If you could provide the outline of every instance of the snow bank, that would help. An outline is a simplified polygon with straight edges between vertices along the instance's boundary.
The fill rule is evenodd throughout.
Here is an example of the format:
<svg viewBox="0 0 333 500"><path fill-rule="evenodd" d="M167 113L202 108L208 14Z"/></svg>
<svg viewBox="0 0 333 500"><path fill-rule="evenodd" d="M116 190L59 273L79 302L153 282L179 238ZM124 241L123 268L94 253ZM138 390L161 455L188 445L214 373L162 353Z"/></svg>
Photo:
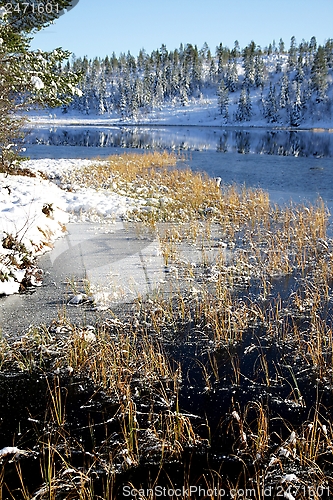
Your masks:
<svg viewBox="0 0 333 500"><path fill-rule="evenodd" d="M67 170L90 164L89 160L71 160L66 159L56 160L41 159L24 162L24 166L36 174L36 177L18 176L6 176L0 173L0 295L17 293L28 272L31 274L31 266L35 257L52 248L54 241L65 234L65 226L68 221L93 221L107 219L113 220L118 219L138 203L132 199L106 190L83 189L73 186L69 192L56 185L61 183L61 175ZM42 173L46 173L53 181L43 179Z"/></svg>
<svg viewBox="0 0 333 500"><path fill-rule="evenodd" d="M59 188L50 182L40 177L12 176L6 176L0 173L0 294L9 294L18 292L21 283L25 276L25 270L34 257L52 247L52 242L63 234L68 217L65 200L59 194Z"/></svg>

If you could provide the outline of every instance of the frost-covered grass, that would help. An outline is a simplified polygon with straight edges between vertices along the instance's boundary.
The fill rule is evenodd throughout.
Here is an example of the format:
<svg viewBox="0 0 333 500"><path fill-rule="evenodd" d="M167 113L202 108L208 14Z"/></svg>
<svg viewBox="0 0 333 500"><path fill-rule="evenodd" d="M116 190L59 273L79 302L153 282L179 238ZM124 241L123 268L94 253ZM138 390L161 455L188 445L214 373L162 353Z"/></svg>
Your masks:
<svg viewBox="0 0 333 500"><path fill-rule="evenodd" d="M65 311L49 325L34 327L14 345L1 339L0 357L1 375L25 374L29 384L35 386L34 376L45 385L45 411L18 423L32 439L33 445L27 443L19 430L0 452L0 464L5 478L13 460L18 488L25 491L26 498L117 498L122 485L157 485L162 478L167 486L196 484L206 488L255 489L254 498L266 499L265 489L286 498L302 498L327 497L328 488L333 488L333 443L332 412L329 401L333 383L332 352L333 247L327 233L328 211L320 199L315 205L292 205L281 207L270 204L267 192L221 182L176 166L173 155L123 155L123 156L58 171L53 177L67 197L92 188L96 194L121 196L129 202L125 218L147 224L158 237L165 264L164 282L146 297L139 297L129 307L110 312L109 318L93 326L78 327L67 322ZM38 488L32 489L23 471L24 460L40 460ZM83 404L79 397L79 424L71 408L77 392L90 392ZM190 460L182 471L183 476L173 476L168 468L175 464L178 471L190 455ZM155 498L144 493L141 498Z"/></svg>
<svg viewBox="0 0 333 500"><path fill-rule="evenodd" d="M72 170L63 174L61 180L62 184L67 186L76 185L85 188L92 186L96 189L106 189L138 200L137 207L127 212L126 220L149 220L152 225L158 222L174 221L185 222L208 218L221 221L225 219L235 222L240 219L252 217L261 219L268 210L269 204L269 195L260 189L254 190L220 185L221 179L213 179L203 173L195 173L180 164L175 168L177 158L173 155L152 153L144 155L136 154L123 155L119 157L112 156L108 159L98 164Z"/></svg>

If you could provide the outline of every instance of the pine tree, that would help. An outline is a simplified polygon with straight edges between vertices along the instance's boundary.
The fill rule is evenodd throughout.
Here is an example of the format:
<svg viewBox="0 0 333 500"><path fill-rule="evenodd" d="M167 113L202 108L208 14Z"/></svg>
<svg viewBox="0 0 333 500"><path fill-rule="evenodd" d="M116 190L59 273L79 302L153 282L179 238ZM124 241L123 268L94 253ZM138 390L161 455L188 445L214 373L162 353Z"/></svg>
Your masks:
<svg viewBox="0 0 333 500"><path fill-rule="evenodd" d="M180 100L183 107L187 106L189 101L188 97L188 93L187 90L185 86L182 86L180 89Z"/></svg>
<svg viewBox="0 0 333 500"><path fill-rule="evenodd" d="M255 62L254 64L255 56L255 45L253 41L252 41L250 45L246 47L243 51L243 56L244 78L244 84L248 87L250 87L254 85L255 77Z"/></svg>
<svg viewBox="0 0 333 500"><path fill-rule="evenodd" d="M225 63L226 63L230 55L230 50L224 47L223 46L221 42L220 44L216 49L217 65L217 69L218 75L222 75L224 70Z"/></svg>
<svg viewBox="0 0 333 500"><path fill-rule="evenodd" d="M282 38L280 38L279 45L279 54L284 54L285 50L285 44Z"/></svg>
<svg viewBox="0 0 333 500"><path fill-rule="evenodd" d="M144 49L141 49L137 58L137 66L140 71L142 71L144 68L147 56L147 55Z"/></svg>
<svg viewBox="0 0 333 500"><path fill-rule="evenodd" d="M290 114L290 125L294 127L298 127L300 125L302 118L302 109L303 109L301 97L301 89L299 84L298 83L296 87L295 100L292 106Z"/></svg>
<svg viewBox="0 0 333 500"><path fill-rule="evenodd" d="M209 80L212 84L213 83L217 80L216 79L217 74L216 67L214 59L211 59L209 70Z"/></svg>
<svg viewBox="0 0 333 500"><path fill-rule="evenodd" d="M295 75L294 80L295 81L301 85L304 79L304 73L302 61L302 58L303 57L299 56L297 62Z"/></svg>
<svg viewBox="0 0 333 500"><path fill-rule="evenodd" d="M333 39L330 39L326 41L324 49L325 49L325 53L326 57L327 65L329 69L332 69L333 65Z"/></svg>
<svg viewBox="0 0 333 500"><path fill-rule="evenodd" d="M172 70L170 61L169 60L164 70L163 76L164 86L164 98L166 99L170 99L172 95Z"/></svg>
<svg viewBox="0 0 333 500"><path fill-rule="evenodd" d="M110 61L112 69L112 71L117 71L120 67L120 62L119 62L117 57L115 53L116 52L113 52Z"/></svg>
<svg viewBox="0 0 333 500"><path fill-rule="evenodd" d="M296 40L295 36L292 36L291 38L289 51L288 54L288 64L289 70L293 70L297 62L297 53Z"/></svg>
<svg viewBox="0 0 333 500"><path fill-rule="evenodd" d="M132 94L130 85L129 76L127 75L123 82L119 85L119 91L120 95L119 104L119 109L122 116L127 116L128 114L129 109L129 105L131 101L131 96Z"/></svg>
<svg viewBox="0 0 333 500"><path fill-rule="evenodd" d="M316 37L314 36L312 36L310 40L309 46L309 50L311 55L314 56L315 53L317 49L317 44Z"/></svg>
<svg viewBox="0 0 333 500"><path fill-rule="evenodd" d="M261 87L262 89L264 85L265 75L265 67L262 56L258 54L255 56L254 73L254 80L256 87Z"/></svg>
<svg viewBox="0 0 333 500"><path fill-rule="evenodd" d="M146 108L147 107L151 106L153 98L152 94L154 78L152 72L152 68L149 62L150 61L146 61L145 70L143 80L143 104Z"/></svg>
<svg viewBox="0 0 333 500"><path fill-rule="evenodd" d="M237 66L235 61L231 62L229 61L226 74L225 83L227 87L230 92L235 92L237 89L238 81L238 77Z"/></svg>
<svg viewBox="0 0 333 500"><path fill-rule="evenodd" d="M4 9L3 5L6 6L10 3L12 3L13 7L10 11L8 19L12 33L21 34L28 33L32 34L49 25L64 12L63 10L73 6L73 0L48 0L48 8L44 5L38 6L36 4L32 6L32 2L25 2L31 5L20 5L16 9L18 2L10 2L2 1L0 9Z"/></svg>
<svg viewBox="0 0 333 500"><path fill-rule="evenodd" d="M179 71L176 67L172 70L170 86L171 88L171 97L174 98L179 95L180 81L180 76Z"/></svg>
<svg viewBox="0 0 333 500"><path fill-rule="evenodd" d="M317 102L325 101L327 97L328 79L328 70L325 51L323 47L319 45L316 55L315 54L313 65L311 71L311 75L312 87L317 93Z"/></svg>
<svg viewBox="0 0 333 500"><path fill-rule="evenodd" d="M0 7L0 149L0 170L8 171L20 163L18 140L23 119L18 117L18 112L35 105L56 107L68 103L75 93L79 93L77 86L80 77L68 70L63 71L63 63L69 57L70 53L61 49L50 52L34 51L30 50L31 35L38 30L46 26L56 18L57 9L55 5L50 14L42 9L27 9L24 16L19 10L12 9L11 15L7 14L5 7ZM65 0L50 0L49 5L57 4L59 9L69 7L72 2Z"/></svg>
<svg viewBox="0 0 333 500"><path fill-rule="evenodd" d="M234 48L232 50L230 54L232 58L237 59L240 55L241 54L240 49L240 45L238 40L235 40L234 44Z"/></svg>
<svg viewBox="0 0 333 500"><path fill-rule="evenodd" d="M140 104L139 102L140 98L139 94L139 90L135 84L134 86L131 90L130 98L127 107L127 115L133 118L137 118L138 113Z"/></svg>
<svg viewBox="0 0 333 500"><path fill-rule="evenodd" d="M187 72L186 67L185 70L180 76L179 85L179 90L180 98L182 106L187 106L189 101L190 89L190 78Z"/></svg>
<svg viewBox="0 0 333 500"><path fill-rule="evenodd" d="M309 44L303 39L301 43L299 44L298 51L297 66L299 66L303 68L303 65L307 65L308 64L309 52Z"/></svg>
<svg viewBox="0 0 333 500"><path fill-rule="evenodd" d="M243 86L241 92L236 113L236 120L241 122L244 121L250 121L252 114L252 106L251 104L249 88L245 86Z"/></svg>
<svg viewBox="0 0 333 500"><path fill-rule="evenodd" d="M195 51L193 55L192 69L191 70L190 75L191 83L190 81L190 86L192 90L192 93L200 91L202 82L202 61L200 57L199 56L197 48L195 46Z"/></svg>
<svg viewBox="0 0 333 500"><path fill-rule="evenodd" d="M161 72L156 73L153 100L154 106L158 106L163 103L164 99L164 92Z"/></svg>
<svg viewBox="0 0 333 500"><path fill-rule="evenodd" d="M289 97L289 79L287 74L285 73L282 78L281 81L280 91L279 106L280 108L284 109L289 103L290 98Z"/></svg>
<svg viewBox="0 0 333 500"><path fill-rule="evenodd" d="M218 105L219 111L222 117L226 120L228 120L228 115L229 97L229 93L227 88L225 85L224 80L221 80L217 90L218 101Z"/></svg>
<svg viewBox="0 0 333 500"><path fill-rule="evenodd" d="M281 59L278 59L276 63L276 67L275 70L276 74L281 73L282 71L282 64Z"/></svg>
<svg viewBox="0 0 333 500"><path fill-rule="evenodd" d="M211 55L209 47L207 43L208 42L204 42L199 54L203 59L207 59L206 60L211 58Z"/></svg>
<svg viewBox="0 0 333 500"><path fill-rule="evenodd" d="M278 120L278 109L276 97L276 90L274 85L273 87L271 82L270 84L270 88L267 100L265 104L265 116L268 122L271 123L276 123Z"/></svg>
<svg viewBox="0 0 333 500"><path fill-rule="evenodd" d="M106 78L109 78L111 76L112 72L112 66L110 60L108 56L106 56L104 60L104 73Z"/></svg>
<svg viewBox="0 0 333 500"><path fill-rule="evenodd" d="M102 75L99 82L98 91L98 113L99 115L103 115L106 111L105 98L106 89L106 85L104 77L104 75Z"/></svg>

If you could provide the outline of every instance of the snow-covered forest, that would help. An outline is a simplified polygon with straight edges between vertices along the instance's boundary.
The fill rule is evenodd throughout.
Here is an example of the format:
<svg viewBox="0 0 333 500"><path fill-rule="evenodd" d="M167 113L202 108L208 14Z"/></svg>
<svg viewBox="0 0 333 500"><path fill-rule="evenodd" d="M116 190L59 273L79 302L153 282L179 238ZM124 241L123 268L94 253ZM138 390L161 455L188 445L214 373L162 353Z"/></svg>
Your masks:
<svg viewBox="0 0 333 500"><path fill-rule="evenodd" d="M293 36L288 47L281 38L278 44L273 43L263 49L252 42L242 50L236 40L233 49L220 45L212 52L206 43L201 49L190 44L182 45L177 49L169 51L165 45L149 54L142 49L136 58L130 53L92 59L72 57L63 71L79 71L82 75L81 90L71 103L63 107L63 112L75 111L87 115L108 115L124 119L139 120L147 118L154 110L166 107L185 108L191 106L207 106L214 117L224 124L247 123L275 124L297 127L303 123L329 122L332 115L333 85L333 39L329 39L324 45L318 45L315 37L298 44Z"/></svg>

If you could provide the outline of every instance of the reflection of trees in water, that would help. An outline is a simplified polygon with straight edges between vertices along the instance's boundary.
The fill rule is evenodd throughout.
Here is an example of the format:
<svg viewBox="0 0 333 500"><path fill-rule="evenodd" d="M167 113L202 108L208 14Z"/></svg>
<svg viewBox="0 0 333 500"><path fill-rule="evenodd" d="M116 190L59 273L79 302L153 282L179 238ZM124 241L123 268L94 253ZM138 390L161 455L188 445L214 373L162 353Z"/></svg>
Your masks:
<svg viewBox="0 0 333 500"><path fill-rule="evenodd" d="M228 147L228 139L229 135L226 131L222 133L221 134L218 139L217 147L217 151L220 152L228 152L229 148Z"/></svg>
<svg viewBox="0 0 333 500"><path fill-rule="evenodd" d="M167 148L171 146L166 142L160 139L153 138L149 132L145 133L129 130L103 131L95 129L81 130L72 131L68 129L61 129L53 131L37 131L31 134L27 137L25 142L29 144L38 144L56 146L70 146L91 147L114 148L112 147L123 148L131 148L146 149L150 147L159 148Z"/></svg>
<svg viewBox="0 0 333 500"><path fill-rule="evenodd" d="M301 150L299 137L292 132L270 131L262 135L257 145L255 152L259 154L277 155L288 156L300 156Z"/></svg>
<svg viewBox="0 0 333 500"><path fill-rule="evenodd" d="M235 134L236 148L237 152L243 154L249 153L251 150L251 142L250 133L246 131L237 131Z"/></svg>
<svg viewBox="0 0 333 500"><path fill-rule="evenodd" d="M255 149L256 153L261 154L308 157L317 156L329 157L333 156L333 146L332 137L327 133L320 134L311 132L285 131L269 131L262 134Z"/></svg>
<svg viewBox="0 0 333 500"><path fill-rule="evenodd" d="M176 130L128 128L112 129L113 130L92 128L87 129L69 128L63 128L47 130L39 129L30 133L26 139L26 143L60 146L98 147L102 148L171 149L176 151L193 150L203 150L211 148L223 153L229 152L266 154L271 155L298 156L309 157L313 156L326 157L333 157L333 135L327 132L317 133L309 131L263 130L228 130L222 129L211 132L208 129L201 133L193 126L193 137L188 129L185 136L183 131Z"/></svg>
<svg viewBox="0 0 333 500"><path fill-rule="evenodd" d="M289 142L290 146L290 154L293 156L309 156L306 154L306 150L303 149L299 135L295 132L291 131L290 134L290 138Z"/></svg>
<svg viewBox="0 0 333 500"><path fill-rule="evenodd" d="M256 149L256 153L260 154L279 155L283 155L287 146L281 142L278 132L272 131L274 132L269 132L263 135Z"/></svg>

